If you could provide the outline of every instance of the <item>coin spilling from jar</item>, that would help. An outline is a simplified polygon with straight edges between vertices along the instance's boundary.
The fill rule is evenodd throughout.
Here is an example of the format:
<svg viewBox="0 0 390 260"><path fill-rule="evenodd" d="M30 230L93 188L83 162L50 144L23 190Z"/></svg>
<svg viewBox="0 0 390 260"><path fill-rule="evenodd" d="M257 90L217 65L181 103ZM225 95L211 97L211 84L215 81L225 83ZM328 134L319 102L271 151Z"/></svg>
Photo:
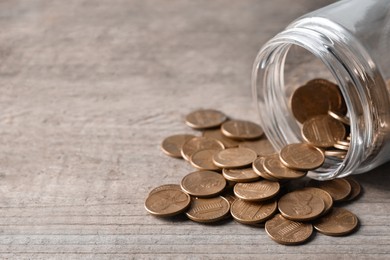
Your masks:
<svg viewBox="0 0 390 260"><path fill-rule="evenodd" d="M194 222L209 223L223 220L231 216L239 223L263 227L270 238L278 243L288 245L300 244L310 240L316 232L330 236L341 236L349 234L356 230L359 224L357 216L341 206L358 198L361 192L361 186L357 181L349 177L323 181L317 181L304 178L308 171L320 169L326 158L344 159L348 151L351 138L349 132L349 120L345 103L337 85L322 79L314 79L296 90L291 99L291 110L297 121L302 124L302 138L305 142L289 144L277 152L263 134L261 126L248 121L230 119L223 113L217 110L209 109L197 110L186 116L186 124L194 129L202 131L202 135L178 134L166 138L161 145L163 152L169 156L182 158L189 162L196 170L184 176L179 184L165 184L150 191L145 202L145 208L150 214L160 217L169 217L183 213Z"/></svg>

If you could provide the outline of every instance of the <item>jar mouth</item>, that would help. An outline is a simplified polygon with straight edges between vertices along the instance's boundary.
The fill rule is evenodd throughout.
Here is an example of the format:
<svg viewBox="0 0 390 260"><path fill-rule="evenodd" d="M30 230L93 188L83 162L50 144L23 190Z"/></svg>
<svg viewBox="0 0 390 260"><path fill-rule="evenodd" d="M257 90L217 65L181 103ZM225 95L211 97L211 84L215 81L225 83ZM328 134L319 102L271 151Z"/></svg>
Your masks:
<svg viewBox="0 0 390 260"><path fill-rule="evenodd" d="M268 138L277 150L290 143L303 142L300 129L295 119L289 111L289 100L285 100L280 94L285 90L284 71L286 57L292 46L296 45L305 49L319 59L324 64L338 84L347 106L351 123L350 127L351 135L350 147L344 160L326 158L324 165L320 168L308 173L309 177L322 180L344 176L361 171L365 171L364 164L368 157L373 155L373 147L374 137L379 136L374 133L374 118L378 118L378 110L371 101L372 96L370 90L374 84L384 84L384 81L374 62L361 44L349 32L339 25L325 18L311 17L300 19L293 23L284 31L274 37L259 51L254 64L252 74L252 90L261 123Z"/></svg>

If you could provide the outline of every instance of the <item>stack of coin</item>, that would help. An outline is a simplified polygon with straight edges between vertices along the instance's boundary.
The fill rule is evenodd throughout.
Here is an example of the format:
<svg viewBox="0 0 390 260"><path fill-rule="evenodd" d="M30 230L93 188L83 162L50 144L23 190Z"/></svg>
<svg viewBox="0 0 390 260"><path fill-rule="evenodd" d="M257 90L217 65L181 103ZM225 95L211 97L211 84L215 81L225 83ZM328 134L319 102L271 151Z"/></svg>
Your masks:
<svg viewBox="0 0 390 260"><path fill-rule="evenodd" d="M308 240L316 230L322 234L336 236L348 234L355 230L358 224L358 219L354 214L344 208L332 208L336 203L354 200L359 196L361 189L360 184L350 178L319 182L305 179L307 171L319 168L324 162L326 156L334 156L340 158L345 155L336 150L323 150L326 138L317 142L322 144L316 147L313 142L290 144L277 153L263 134L262 127L249 121L231 120L220 111L208 109L192 112L186 118L186 123L194 129L202 131L202 136L183 134L170 136L162 142L162 149L167 155L185 159L197 170L184 176L180 184L166 184L151 190L145 202L145 208L150 214L161 217L167 217L183 213L192 221L204 223L219 221L231 216L239 223L265 228L267 234L275 241L282 244L299 244ZM314 125L330 121L330 116L314 122ZM303 121L308 121L312 114L297 117ZM307 127L309 131L315 128ZM329 96L336 95L332 92ZM345 141L341 137L339 141Z"/></svg>

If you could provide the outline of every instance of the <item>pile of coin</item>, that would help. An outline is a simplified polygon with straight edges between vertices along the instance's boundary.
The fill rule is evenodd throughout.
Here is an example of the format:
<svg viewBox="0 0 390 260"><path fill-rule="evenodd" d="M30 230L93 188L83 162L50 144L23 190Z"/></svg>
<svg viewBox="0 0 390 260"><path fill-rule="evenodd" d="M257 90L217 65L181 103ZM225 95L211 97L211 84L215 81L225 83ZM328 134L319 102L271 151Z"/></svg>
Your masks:
<svg viewBox="0 0 390 260"><path fill-rule="evenodd" d="M318 79L309 82L294 93L291 104L296 120L302 123L302 133L307 143L288 144L278 154L264 135L261 126L248 121L231 120L222 112L210 109L195 111L186 116L186 123L194 129L202 131L202 137L186 134L172 135L162 142L162 151L170 156L184 159L198 170L184 176L180 184L168 184L157 187L150 192L145 202L145 208L152 215L164 217L185 213L188 218L196 222L207 223L223 220L231 216L239 223L263 227L271 239L282 244L299 244L309 240L316 230L320 233L332 236L346 235L357 229L358 219L352 212L340 207L332 207L336 204L354 200L359 196L361 188L358 182L351 178L336 179L328 181L317 181L304 178L308 171L318 169L324 162L326 156L342 159L348 150L345 138L348 131L346 113L341 96L328 81ZM310 108L312 101L304 99L307 84L317 84L323 97L328 95L328 108L318 109L316 113L312 111L303 113L300 109ZM330 86L331 92L323 84Z"/></svg>

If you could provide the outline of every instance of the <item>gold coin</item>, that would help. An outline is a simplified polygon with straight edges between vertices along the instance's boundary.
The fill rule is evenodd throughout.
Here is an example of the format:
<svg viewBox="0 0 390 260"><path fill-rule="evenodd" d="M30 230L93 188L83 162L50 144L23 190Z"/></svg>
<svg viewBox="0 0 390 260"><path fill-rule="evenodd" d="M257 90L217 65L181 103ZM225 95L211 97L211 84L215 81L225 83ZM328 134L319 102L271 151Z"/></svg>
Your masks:
<svg viewBox="0 0 390 260"><path fill-rule="evenodd" d="M150 194L147 198L145 202L145 208L150 214L161 217L166 217L176 215L186 210L190 204L190 198L187 194L180 190L175 187L165 186L167 187L161 188L161 187Z"/></svg>
<svg viewBox="0 0 390 260"><path fill-rule="evenodd" d="M348 117L341 114L337 112L334 112L329 110L328 113L330 116L346 125L350 125L350 119Z"/></svg>
<svg viewBox="0 0 390 260"><path fill-rule="evenodd" d="M267 156L275 153L276 151L270 142L267 138L264 137L259 140L251 141L247 141L239 143L238 147L248 148L256 152L258 156Z"/></svg>
<svg viewBox="0 0 390 260"><path fill-rule="evenodd" d="M189 161L191 157L196 151L208 149L222 150L224 148L223 144L219 141L215 139L206 137L194 137L183 144L182 148L181 153L184 159L188 160Z"/></svg>
<svg viewBox="0 0 390 260"><path fill-rule="evenodd" d="M210 130L204 131L202 135L205 137L213 138L223 143L226 148L238 147L240 142L231 138L229 138L223 135L220 129L212 129Z"/></svg>
<svg viewBox="0 0 390 260"><path fill-rule="evenodd" d="M351 186L351 192L349 196L344 200L349 201L351 201L358 197L360 195L361 191L361 187L359 183L354 179L349 177L348 177L344 179L347 180Z"/></svg>
<svg viewBox="0 0 390 260"><path fill-rule="evenodd" d="M222 124L221 129L222 133L226 136L231 138L240 139L255 139L260 137L263 135L263 131L261 127L258 125L252 122L239 120L232 120L226 122Z"/></svg>
<svg viewBox="0 0 390 260"><path fill-rule="evenodd" d="M321 166L324 162L325 157L323 152L318 148L308 144L300 143L290 144L284 147L281 151L279 157L281 162L287 167L291 169L302 170L312 170L317 168Z"/></svg>
<svg viewBox="0 0 390 260"><path fill-rule="evenodd" d="M324 152L325 156L330 156L339 157L346 156L347 152L348 151L340 150L325 150Z"/></svg>
<svg viewBox="0 0 390 260"><path fill-rule="evenodd" d="M191 205L186 214L188 218L196 222L207 223L214 222L222 219L226 217L229 212L230 206L229 202L223 197L219 196L219 197L203 199L205 198L196 198L192 200Z"/></svg>
<svg viewBox="0 0 390 260"><path fill-rule="evenodd" d="M220 126L223 122L227 120L227 119L226 115L219 111L211 109L200 109L202 110L198 110L191 113L186 116L186 124L191 127L195 129L203 129L216 127Z"/></svg>
<svg viewBox="0 0 390 260"><path fill-rule="evenodd" d="M342 145L338 143L335 143L333 146L333 147L341 150L348 151L350 146L349 145L345 146L347 145Z"/></svg>
<svg viewBox="0 0 390 260"><path fill-rule="evenodd" d="M302 130L302 134L304 139L315 146L320 147L331 147L340 140L344 139L346 134L346 130L343 124L340 122L327 115L320 115L307 120L303 123Z"/></svg>
<svg viewBox="0 0 390 260"><path fill-rule="evenodd" d="M290 220L284 218L281 214L277 214L271 219L267 221L265 225L265 229L270 238L276 242L281 244L288 245L292 245L299 244L303 243L309 239L313 232L313 228L312 224L308 223L303 223Z"/></svg>
<svg viewBox="0 0 390 260"><path fill-rule="evenodd" d="M334 208L331 212L321 218L314 223L314 226L317 231L323 234L331 236L340 236L345 235L354 231L358 225L359 221L355 214L343 208Z"/></svg>
<svg viewBox="0 0 390 260"><path fill-rule="evenodd" d="M257 158L257 154L252 150L247 148L227 148L229 149L222 150L214 154L213 159L214 164L221 168L234 168L246 166L252 164L255 159Z"/></svg>
<svg viewBox="0 0 390 260"><path fill-rule="evenodd" d="M237 183L234 187L234 194L239 198L246 201L263 201L269 199L273 197L278 193L280 189L280 185L278 182L274 182L266 180L262 180L258 181L249 183Z"/></svg>
<svg viewBox="0 0 390 260"><path fill-rule="evenodd" d="M200 170L219 170L219 167L218 167L214 164L212 159L214 154L215 154L220 151L219 150L211 149L207 149L203 150L200 150L195 152L190 158L190 163L196 168Z"/></svg>
<svg viewBox="0 0 390 260"><path fill-rule="evenodd" d="M214 196L222 192L226 185L226 181L221 174L211 171L197 171L189 174L184 177L181 182L181 187L187 194L198 197L209 197Z"/></svg>
<svg viewBox="0 0 390 260"><path fill-rule="evenodd" d="M180 135L176 135L170 136L164 139L161 145L162 151L166 154L173 157L182 158L181 151L182 148L185 142L195 137L194 135L184 134L178 134Z"/></svg>
<svg viewBox="0 0 390 260"><path fill-rule="evenodd" d="M264 165L264 163L265 157L259 157L253 162L252 167L255 173L259 175L261 177L268 180L272 181L276 181L280 180L274 177L273 177L266 172L263 165Z"/></svg>
<svg viewBox="0 0 390 260"><path fill-rule="evenodd" d="M297 190L286 194L278 200L278 208L280 212L285 218L296 221L307 221L312 220L316 218L321 215L325 208L325 204L321 197L317 196L310 192L302 190Z"/></svg>
<svg viewBox="0 0 390 260"><path fill-rule="evenodd" d="M338 143L337 144L345 146L350 146L350 141L344 140L340 140L336 142Z"/></svg>
<svg viewBox="0 0 390 260"><path fill-rule="evenodd" d="M318 188L312 187L306 187L302 189L303 191L308 192L318 197L321 197L325 205L325 209L324 210L321 214L321 216L329 212L331 209L333 205L333 200L330 194L324 190Z"/></svg>
<svg viewBox="0 0 390 260"><path fill-rule="evenodd" d="M260 179L260 176L255 173L253 169L254 168L246 168L234 169L230 169L224 168L222 172L223 176L228 180L241 183L244 182L250 182L255 181Z"/></svg>
<svg viewBox="0 0 390 260"><path fill-rule="evenodd" d="M246 224L254 224L258 223L263 222L268 219L274 214L277 209L277 201L261 202L253 202L245 201L240 199L236 199L232 204L230 210L231 214L235 220L241 223Z"/></svg>
<svg viewBox="0 0 390 260"><path fill-rule="evenodd" d="M168 189L174 189L181 190L181 189L180 185L176 184L165 184L163 185L162 185L153 189L149 192L149 196L153 193L157 191Z"/></svg>
<svg viewBox="0 0 390 260"><path fill-rule="evenodd" d="M281 162L278 154L276 154L269 156L265 157L265 159L263 165L265 171L270 175L275 178L280 179L294 179L301 178L305 176L307 172L303 171L294 170L284 166Z"/></svg>
<svg viewBox="0 0 390 260"><path fill-rule="evenodd" d="M351 186L347 180L343 179L332 179L334 180L322 181L317 181L311 180L309 183L310 186L313 186L324 190L330 194L335 202L345 200L351 192Z"/></svg>
<svg viewBox="0 0 390 260"><path fill-rule="evenodd" d="M294 93L291 100L291 106L292 112L295 118L301 123L305 122L309 119L319 115L326 115L329 110L336 111L340 111L341 113L345 113L346 109L344 101L342 96L338 88L338 86L326 80L320 79L315 79L306 83L306 85L299 87Z"/></svg>

